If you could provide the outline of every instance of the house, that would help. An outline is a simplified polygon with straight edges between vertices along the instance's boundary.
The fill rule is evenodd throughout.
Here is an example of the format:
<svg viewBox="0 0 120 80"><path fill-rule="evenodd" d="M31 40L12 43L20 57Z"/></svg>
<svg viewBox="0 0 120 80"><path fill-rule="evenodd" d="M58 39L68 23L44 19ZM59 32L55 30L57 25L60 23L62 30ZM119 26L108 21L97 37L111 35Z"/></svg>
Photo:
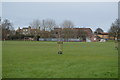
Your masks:
<svg viewBox="0 0 120 80"><path fill-rule="evenodd" d="M15 31L18 33L24 35L36 35L40 34L40 28L38 29L33 29L29 26L30 27L23 27L21 30L20 27Z"/></svg>
<svg viewBox="0 0 120 80"><path fill-rule="evenodd" d="M93 31L89 28L62 28L64 29L60 28L53 28L55 29L51 31L52 33L53 38L58 38L60 33L60 37L65 38L66 38L66 34L68 39L73 39L71 40L76 39L77 40L78 38L80 42L81 41L87 42L86 41L90 42L93 41L91 42L95 41L97 41L92 38L96 38L93 33ZM65 33L65 31L66 31L66 32Z"/></svg>
<svg viewBox="0 0 120 80"><path fill-rule="evenodd" d="M23 27L21 30L20 27L16 30L16 34L21 35L22 35L22 38L20 39L29 40L38 40L41 33L40 28L36 29L32 29L29 25L28 27ZM19 35L19 37L20 37L20 36Z"/></svg>
<svg viewBox="0 0 120 80"><path fill-rule="evenodd" d="M23 36L22 39L27 40L34 40L32 39L36 40L39 40L39 38L50 38L50 34L51 35L49 31L44 31L40 30L40 26L38 29L31 28L30 26L26 27L23 27L21 30L20 27L16 30L16 32L18 35L22 35Z"/></svg>
<svg viewBox="0 0 120 80"><path fill-rule="evenodd" d="M75 33L76 31L78 36L76 37L80 37L81 36L82 37L83 35L83 40L87 41L86 40L88 37L90 39L92 37L93 33L91 29L92 28L73 28L74 31L75 29ZM84 35L85 35L85 36L84 37Z"/></svg>
<svg viewBox="0 0 120 80"><path fill-rule="evenodd" d="M102 39L109 39L109 33L107 33L103 32L103 33L96 35L98 36Z"/></svg>

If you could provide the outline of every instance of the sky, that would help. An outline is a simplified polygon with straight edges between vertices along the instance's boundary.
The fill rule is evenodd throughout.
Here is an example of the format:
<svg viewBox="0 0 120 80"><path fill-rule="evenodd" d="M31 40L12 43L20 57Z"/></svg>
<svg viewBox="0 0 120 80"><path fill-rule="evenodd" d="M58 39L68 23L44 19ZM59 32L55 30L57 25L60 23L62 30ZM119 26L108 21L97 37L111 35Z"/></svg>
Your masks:
<svg viewBox="0 0 120 80"><path fill-rule="evenodd" d="M119 0L2 0L2 2L119 2Z"/></svg>
<svg viewBox="0 0 120 80"><path fill-rule="evenodd" d="M106 32L108 31L113 21L114 22L118 17L118 3L116 2L3 2L2 5L2 19L8 19L14 24L14 28L17 29L19 27L24 27L29 26L32 21L36 19L42 20L45 19L51 19L55 20L57 24L61 24L64 20L70 20L74 23L75 27L86 28L91 28L94 32L97 28L101 28Z"/></svg>

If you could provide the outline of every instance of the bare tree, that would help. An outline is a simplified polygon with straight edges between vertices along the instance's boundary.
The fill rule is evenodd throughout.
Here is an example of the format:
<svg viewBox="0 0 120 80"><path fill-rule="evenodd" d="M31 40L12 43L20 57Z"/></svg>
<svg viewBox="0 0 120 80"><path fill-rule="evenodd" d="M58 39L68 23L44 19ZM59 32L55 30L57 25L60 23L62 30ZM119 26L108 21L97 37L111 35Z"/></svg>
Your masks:
<svg viewBox="0 0 120 80"><path fill-rule="evenodd" d="M68 42L68 38L72 38L73 34L73 29L74 25L73 22L69 21L70 20L65 20L61 25L63 28L64 37Z"/></svg>
<svg viewBox="0 0 120 80"><path fill-rule="evenodd" d="M8 19L4 19L6 20L3 20L2 25L2 37L4 40L8 38L8 37L13 35L14 34L14 30L13 25Z"/></svg>
<svg viewBox="0 0 120 80"><path fill-rule="evenodd" d="M43 20L43 34L44 36L46 32L49 31L49 36L47 37L52 37L52 32L50 31L54 30L54 29L56 25L55 21L51 19L47 19Z"/></svg>
<svg viewBox="0 0 120 80"><path fill-rule="evenodd" d="M78 30L77 32L77 36L82 40L86 40L87 35L88 36L86 32L83 30Z"/></svg>
<svg viewBox="0 0 120 80"><path fill-rule="evenodd" d="M39 29L41 27L41 23L39 19L35 19L37 20L32 20L34 21L30 23L30 26L35 29Z"/></svg>
<svg viewBox="0 0 120 80"><path fill-rule="evenodd" d="M51 31L52 30L53 30L56 25L55 21L51 19L48 19L44 20L44 25L47 29Z"/></svg>
<svg viewBox="0 0 120 80"><path fill-rule="evenodd" d="M74 23L72 21L66 20L62 23L61 27L62 26L64 28L73 28L74 27Z"/></svg>
<svg viewBox="0 0 120 80"><path fill-rule="evenodd" d="M116 37L117 41L120 37L120 20L119 19L115 19L117 20L113 23L112 24L109 30L109 35L114 37L114 41Z"/></svg>
<svg viewBox="0 0 120 80"><path fill-rule="evenodd" d="M35 29L35 32L31 30L31 35L34 35L34 39L37 40L38 40L39 36L41 36L40 33L40 29L42 26L41 21L38 19L35 20L34 19L32 23L30 23L31 28Z"/></svg>

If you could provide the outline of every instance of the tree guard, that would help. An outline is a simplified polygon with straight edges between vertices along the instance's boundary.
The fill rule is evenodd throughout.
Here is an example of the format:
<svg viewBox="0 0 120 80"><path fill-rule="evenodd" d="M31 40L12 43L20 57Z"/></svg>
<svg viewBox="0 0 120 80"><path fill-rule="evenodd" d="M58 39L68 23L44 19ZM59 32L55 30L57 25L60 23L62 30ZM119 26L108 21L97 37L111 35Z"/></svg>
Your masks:
<svg viewBox="0 0 120 80"><path fill-rule="evenodd" d="M58 42L57 40L58 48L58 54L63 54L63 42L61 36L62 38L61 34L61 30L59 30L58 35Z"/></svg>
<svg viewBox="0 0 120 80"><path fill-rule="evenodd" d="M62 54L63 52L63 41L59 41L57 42L58 46L58 54Z"/></svg>

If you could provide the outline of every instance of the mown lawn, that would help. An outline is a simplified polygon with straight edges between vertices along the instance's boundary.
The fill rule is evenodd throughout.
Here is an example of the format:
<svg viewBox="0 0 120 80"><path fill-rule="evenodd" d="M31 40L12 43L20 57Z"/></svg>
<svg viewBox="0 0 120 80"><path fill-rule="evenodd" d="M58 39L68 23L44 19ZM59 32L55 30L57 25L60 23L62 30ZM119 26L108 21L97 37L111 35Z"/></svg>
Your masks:
<svg viewBox="0 0 120 80"><path fill-rule="evenodd" d="M97 42L86 43L84 42L64 42L63 53L65 54L59 55L57 53L58 49L57 44L56 42L45 42L25 41L3 41L3 55L2 53L3 61L3 75L2 73L3 78L117 78L118 76L118 53L116 49L114 47L114 43L112 42L101 43Z"/></svg>

